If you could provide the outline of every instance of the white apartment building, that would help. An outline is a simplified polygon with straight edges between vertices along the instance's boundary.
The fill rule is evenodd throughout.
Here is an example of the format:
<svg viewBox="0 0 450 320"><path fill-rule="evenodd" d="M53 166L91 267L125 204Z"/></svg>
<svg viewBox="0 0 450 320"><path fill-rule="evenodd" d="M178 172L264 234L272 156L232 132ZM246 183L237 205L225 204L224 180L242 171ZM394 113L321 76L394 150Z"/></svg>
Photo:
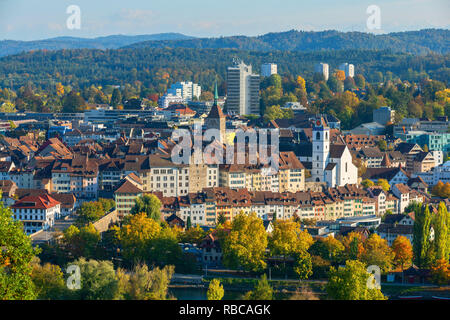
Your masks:
<svg viewBox="0 0 450 320"><path fill-rule="evenodd" d="M182 104L186 102L186 100L181 96L176 95L169 93L167 93L167 94L163 96L158 100L158 105L162 108L166 108L170 106L168 105L175 104Z"/></svg>
<svg viewBox="0 0 450 320"><path fill-rule="evenodd" d="M341 70L345 72L345 76L348 77L354 77L354 65L352 64L347 63L343 63L339 66L339 70Z"/></svg>
<svg viewBox="0 0 450 320"><path fill-rule="evenodd" d="M277 74L277 64L271 63L266 63L261 66L261 75L264 77L269 77L274 74Z"/></svg>
<svg viewBox="0 0 450 320"><path fill-rule="evenodd" d="M27 196L15 202L11 207L14 219L22 222L24 226L24 230L27 235L32 234L40 230L46 230L53 227L55 219L60 215L60 207L61 203L57 201L47 194L46 195L36 196Z"/></svg>
<svg viewBox="0 0 450 320"><path fill-rule="evenodd" d="M175 96L182 97L185 101L189 101L194 99L195 98L200 98L201 94L201 86L192 82L178 82L172 85L171 85L170 89L168 89L167 93L172 95Z"/></svg>
<svg viewBox="0 0 450 320"><path fill-rule="evenodd" d="M325 63L317 63L314 68L314 72L317 73L322 74L326 82L329 78L329 65Z"/></svg>

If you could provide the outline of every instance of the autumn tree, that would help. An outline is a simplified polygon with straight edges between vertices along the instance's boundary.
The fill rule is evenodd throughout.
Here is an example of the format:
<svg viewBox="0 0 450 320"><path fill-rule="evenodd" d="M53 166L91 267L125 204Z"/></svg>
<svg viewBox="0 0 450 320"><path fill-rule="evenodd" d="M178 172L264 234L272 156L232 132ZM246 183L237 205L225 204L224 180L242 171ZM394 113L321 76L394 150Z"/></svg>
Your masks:
<svg viewBox="0 0 450 320"><path fill-rule="evenodd" d="M439 259L435 261L431 267L431 275L433 283L440 285L450 285L450 265L447 259Z"/></svg>
<svg viewBox="0 0 450 320"><path fill-rule="evenodd" d="M388 181L385 179L378 179L377 183L376 184L377 186L381 186L384 191L387 192L390 190L390 186Z"/></svg>
<svg viewBox="0 0 450 320"><path fill-rule="evenodd" d="M364 188L368 188L374 186L375 184L372 180L366 179L361 182L361 183Z"/></svg>
<svg viewBox="0 0 450 320"><path fill-rule="evenodd" d="M32 268L31 264L33 257L39 252L32 247L31 240L24 232L22 223L12 218L13 213L9 208L5 208L0 201L0 300L33 300L36 296L31 276Z"/></svg>
<svg viewBox="0 0 450 320"><path fill-rule="evenodd" d="M377 265L384 273L388 272L391 268L394 255L386 240L381 238L380 236L374 233L368 238L366 240L363 245L364 249L360 257L360 261L364 262L368 266L373 265Z"/></svg>
<svg viewBox="0 0 450 320"><path fill-rule="evenodd" d="M333 267L330 268L329 276L329 280L326 286L327 293L331 299L340 300L388 300L379 289L370 289L367 285L370 274L366 270L365 266L362 262L355 260L347 260L345 267L340 267L337 269Z"/></svg>
<svg viewBox="0 0 450 320"><path fill-rule="evenodd" d="M116 236L123 250L123 254L127 259L132 260L141 261L146 259L148 254L147 248L148 242L156 238L159 234L161 230L161 225L154 220L149 218L145 213L139 213L139 214L127 216L121 228L117 231Z"/></svg>
<svg viewBox="0 0 450 320"><path fill-rule="evenodd" d="M171 279L174 273L174 266L166 266L161 269L157 267L151 270L144 264L137 264L131 272L121 269L117 270L119 296L123 299L128 300L165 300L169 299L169 295L168 290Z"/></svg>
<svg viewBox="0 0 450 320"><path fill-rule="evenodd" d="M314 242L310 234L306 231L302 231L299 224L293 221L276 221L274 224L274 229L269 239L269 248L272 256L282 256L284 261L284 267L288 256L294 258L294 270L301 278L306 279L312 274L312 266L311 257L308 250L313 243Z"/></svg>
<svg viewBox="0 0 450 320"><path fill-rule="evenodd" d="M361 234L356 232L351 232L346 235L348 236L343 237L341 241L344 246L344 255L345 259L354 260L358 259L364 250L363 241L364 243L363 238Z"/></svg>
<svg viewBox="0 0 450 320"><path fill-rule="evenodd" d="M398 236L394 241L391 247L394 254L394 263L396 266L400 266L402 271L404 270L404 266L410 264L412 260L413 256L413 251L411 243L408 238L407 238L403 236Z"/></svg>
<svg viewBox="0 0 450 320"><path fill-rule="evenodd" d="M265 251L268 243L267 236L262 219L258 218L256 214L252 213L248 215L241 212L234 219L231 225L231 230L228 236L222 241L223 261L227 267L234 268L242 267L244 270L257 272L263 270L266 266L266 262L264 261Z"/></svg>
<svg viewBox="0 0 450 320"><path fill-rule="evenodd" d="M222 299L224 295L224 291L223 287L218 279L213 279L210 283L208 287L207 294L207 299L210 300L222 300Z"/></svg>
<svg viewBox="0 0 450 320"><path fill-rule="evenodd" d="M316 240L309 250L311 254L322 257L322 259L329 260L330 262L337 263L341 260L345 249L344 245L337 239L332 236L328 236L330 237L323 238Z"/></svg>
<svg viewBox="0 0 450 320"><path fill-rule="evenodd" d="M295 94L303 106L306 106L307 104L307 98L306 83L304 79L300 76L298 76L296 80L297 87L295 90Z"/></svg>
<svg viewBox="0 0 450 320"><path fill-rule="evenodd" d="M207 232L202 229L199 225L196 226L191 228L184 231L184 232L180 234L179 239L180 237L180 242L185 243L200 244L200 242L204 239L207 234Z"/></svg>

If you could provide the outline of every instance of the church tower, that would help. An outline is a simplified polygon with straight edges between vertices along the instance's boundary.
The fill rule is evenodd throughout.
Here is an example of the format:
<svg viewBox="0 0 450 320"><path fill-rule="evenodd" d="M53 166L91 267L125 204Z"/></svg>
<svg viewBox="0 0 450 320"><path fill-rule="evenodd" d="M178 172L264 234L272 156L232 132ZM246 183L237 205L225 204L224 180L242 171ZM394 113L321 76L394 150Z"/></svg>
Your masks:
<svg viewBox="0 0 450 320"><path fill-rule="evenodd" d="M214 103L208 115L205 120L205 125L206 129L216 129L220 131L220 140L218 136L218 140L223 143L226 137L226 117L222 111L222 110L218 104L218 98L217 81L215 84L215 90Z"/></svg>
<svg viewBox="0 0 450 320"><path fill-rule="evenodd" d="M327 165L329 161L330 145L330 129L323 118L323 117L318 118L313 125L312 136L312 167L311 169L312 181L317 182L325 182L325 170Z"/></svg>

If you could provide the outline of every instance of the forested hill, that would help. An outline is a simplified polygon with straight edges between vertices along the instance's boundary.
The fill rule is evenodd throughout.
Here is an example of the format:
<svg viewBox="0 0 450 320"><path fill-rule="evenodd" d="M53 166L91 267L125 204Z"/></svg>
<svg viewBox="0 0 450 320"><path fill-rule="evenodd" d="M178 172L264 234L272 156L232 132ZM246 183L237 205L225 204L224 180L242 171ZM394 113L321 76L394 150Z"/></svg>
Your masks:
<svg viewBox="0 0 450 320"><path fill-rule="evenodd" d="M192 37L177 33L161 33L163 34L141 35L134 36L118 35L114 35L102 37L92 38L60 37L42 40L30 41L24 41L6 40L0 41L0 57L2 56L11 55L34 50L49 50L72 49L79 49L83 48L94 49L115 49L135 43L146 41L175 40L188 39L192 39Z"/></svg>
<svg viewBox="0 0 450 320"><path fill-rule="evenodd" d="M151 41L146 41L133 44L126 47L133 48L141 48L145 47L162 48L166 47L175 48L230 48L243 50L266 51L272 51L276 50L287 51L343 50L354 49L363 49L390 50L394 52L405 52L415 54L426 54L431 52L440 53L448 53L450 50L450 30L436 29L425 29L425 30L394 33L377 35L359 32L344 32L332 31L312 32L298 31L292 30L287 32L275 33L271 33L256 37L238 36L214 38L202 38L175 40Z"/></svg>
<svg viewBox="0 0 450 320"><path fill-rule="evenodd" d="M0 88L11 87L17 89L30 83L43 89L54 88L56 83L82 88L92 85L122 85L139 82L144 86L162 94L172 82L190 80L201 84L203 88L212 89L216 77L222 84L225 80L227 67L231 65L234 57L239 58L254 67L257 73L261 64L267 62L278 63L280 75L295 77L300 74L307 80L312 80L315 63L322 61L330 63L330 74L343 62L352 62L355 66L355 72L362 75L370 82L380 82L397 77L403 80L416 81L427 77L446 82L450 77L450 55L433 54L422 56L385 51L365 50L337 50L309 52L281 51L268 52L258 51L245 51L232 49L138 48L136 49L119 49L111 50L85 49L50 51L36 51L0 58Z"/></svg>

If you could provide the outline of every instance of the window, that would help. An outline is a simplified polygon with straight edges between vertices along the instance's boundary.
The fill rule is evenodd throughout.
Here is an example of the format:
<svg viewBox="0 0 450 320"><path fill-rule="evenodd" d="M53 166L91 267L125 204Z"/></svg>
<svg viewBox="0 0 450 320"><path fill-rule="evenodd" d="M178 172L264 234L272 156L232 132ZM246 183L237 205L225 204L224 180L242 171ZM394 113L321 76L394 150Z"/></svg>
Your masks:
<svg viewBox="0 0 450 320"><path fill-rule="evenodd" d="M320 140L320 132L317 132L316 136L316 140Z"/></svg>

